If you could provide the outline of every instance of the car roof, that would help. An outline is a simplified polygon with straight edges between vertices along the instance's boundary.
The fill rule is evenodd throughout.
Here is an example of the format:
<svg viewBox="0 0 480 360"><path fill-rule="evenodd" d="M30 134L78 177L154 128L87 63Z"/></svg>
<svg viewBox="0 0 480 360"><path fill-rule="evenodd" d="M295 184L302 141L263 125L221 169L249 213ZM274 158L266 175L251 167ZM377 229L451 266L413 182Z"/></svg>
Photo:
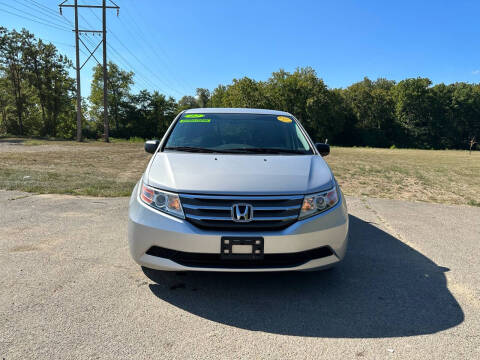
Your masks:
<svg viewBox="0 0 480 360"><path fill-rule="evenodd" d="M194 109L189 109L184 112L187 113L242 113L255 114L272 115L281 115L292 116L290 113L281 111L264 109L239 108L196 108Z"/></svg>

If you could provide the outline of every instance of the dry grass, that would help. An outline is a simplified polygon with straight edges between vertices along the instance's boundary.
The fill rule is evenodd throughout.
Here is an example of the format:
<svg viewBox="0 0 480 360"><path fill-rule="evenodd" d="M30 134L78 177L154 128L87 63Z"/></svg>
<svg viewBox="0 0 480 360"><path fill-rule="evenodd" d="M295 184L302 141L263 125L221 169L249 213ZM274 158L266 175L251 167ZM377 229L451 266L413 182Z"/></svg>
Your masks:
<svg viewBox="0 0 480 360"><path fill-rule="evenodd" d="M128 196L142 173L151 155L144 152L142 143L119 142L106 144L100 142L78 143L67 141L33 141L0 139L0 188L40 193L59 193L100 196ZM330 155L326 159L332 168L346 195L364 196L480 206L480 152L474 152L470 155L464 151L445 151L351 148L343 148L333 147Z"/></svg>
<svg viewBox="0 0 480 360"><path fill-rule="evenodd" d="M0 189L19 190L38 193L51 193L102 196L128 196L145 168L150 156L143 151L143 144L126 142L120 143L105 144L101 142L79 143L68 141L41 141L35 140L33 144L28 141L19 143L14 145L6 143L6 140L0 140Z"/></svg>
<svg viewBox="0 0 480 360"><path fill-rule="evenodd" d="M404 149L338 148L334 146L330 156L326 158L346 194L350 195L432 202L454 204L462 204L480 206L480 152L474 152L470 155L465 151L444 150L440 151Z"/></svg>

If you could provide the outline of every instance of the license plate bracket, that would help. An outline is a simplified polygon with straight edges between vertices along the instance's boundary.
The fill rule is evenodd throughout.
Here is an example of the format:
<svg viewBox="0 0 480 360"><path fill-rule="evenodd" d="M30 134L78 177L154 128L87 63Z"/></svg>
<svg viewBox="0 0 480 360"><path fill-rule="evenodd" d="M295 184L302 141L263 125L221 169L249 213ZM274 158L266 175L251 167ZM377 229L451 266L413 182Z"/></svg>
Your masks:
<svg viewBox="0 0 480 360"><path fill-rule="evenodd" d="M252 260L263 259L264 255L264 241L263 237L221 237L221 258L225 259Z"/></svg>

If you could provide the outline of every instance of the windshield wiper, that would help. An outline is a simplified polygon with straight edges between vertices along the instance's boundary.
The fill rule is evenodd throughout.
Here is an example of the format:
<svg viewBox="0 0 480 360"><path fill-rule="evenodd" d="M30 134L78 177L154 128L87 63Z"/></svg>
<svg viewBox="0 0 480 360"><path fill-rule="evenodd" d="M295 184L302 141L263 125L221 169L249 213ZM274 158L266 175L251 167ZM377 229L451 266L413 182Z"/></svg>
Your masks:
<svg viewBox="0 0 480 360"><path fill-rule="evenodd" d="M256 148L235 148L227 149L228 151L235 152L253 153L264 154L307 154L307 152L303 150L286 149L274 148L264 148L258 147Z"/></svg>
<svg viewBox="0 0 480 360"><path fill-rule="evenodd" d="M164 150L168 150L181 151L187 152L206 153L231 153L231 151L223 150L218 150L207 148L198 147L182 146L174 146L170 147L165 147Z"/></svg>

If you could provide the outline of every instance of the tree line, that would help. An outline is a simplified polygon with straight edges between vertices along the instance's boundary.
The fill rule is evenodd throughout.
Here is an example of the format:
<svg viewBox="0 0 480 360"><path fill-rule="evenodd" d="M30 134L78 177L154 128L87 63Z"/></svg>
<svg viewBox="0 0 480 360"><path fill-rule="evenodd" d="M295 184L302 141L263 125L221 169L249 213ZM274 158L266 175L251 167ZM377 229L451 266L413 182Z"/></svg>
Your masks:
<svg viewBox="0 0 480 360"><path fill-rule="evenodd" d="M214 107L247 107L270 108L287 111L295 115L302 123L313 138L318 141L328 139L333 144L352 146L433 148L434 149L465 149L471 141L480 135L480 85L467 83L439 84L432 86L432 82L427 78L410 78L398 82L381 78L374 81L366 78L344 89L329 89L312 68L298 68L293 74L282 70L273 73L267 81L256 81L250 78L234 79L231 84L218 86L211 94L208 105Z"/></svg>
<svg viewBox="0 0 480 360"><path fill-rule="evenodd" d="M74 80L69 76L68 69L72 66L71 62L66 56L59 54L55 46L44 42L25 30L18 32L14 30L10 31L0 26L0 133L19 135L29 135L63 137L67 138L72 137L75 126Z"/></svg>
<svg viewBox="0 0 480 360"><path fill-rule="evenodd" d="M429 78L410 78L398 82L381 78L374 81L366 78L346 88L330 89L311 67L299 68L292 73L281 70L274 72L267 81L258 81L245 77L217 87L212 91L202 88L197 89L195 96L185 96L178 100L155 91L142 90L133 94L134 73L120 68L116 63L108 62L108 108L111 136L121 138L139 137L146 138L161 137L177 113L185 109L199 107L236 107L265 108L288 111L297 117L316 141L325 141L336 145L386 147L407 147L441 149L463 149L476 142L480 135L480 84L462 83L433 85ZM73 63L65 56L59 54L54 45L45 43L25 30L19 32L0 28L0 134L73 138L75 134L75 81L68 75ZM103 131L103 79L101 65L94 66L90 97L83 102L83 135L89 138L100 138Z"/></svg>

